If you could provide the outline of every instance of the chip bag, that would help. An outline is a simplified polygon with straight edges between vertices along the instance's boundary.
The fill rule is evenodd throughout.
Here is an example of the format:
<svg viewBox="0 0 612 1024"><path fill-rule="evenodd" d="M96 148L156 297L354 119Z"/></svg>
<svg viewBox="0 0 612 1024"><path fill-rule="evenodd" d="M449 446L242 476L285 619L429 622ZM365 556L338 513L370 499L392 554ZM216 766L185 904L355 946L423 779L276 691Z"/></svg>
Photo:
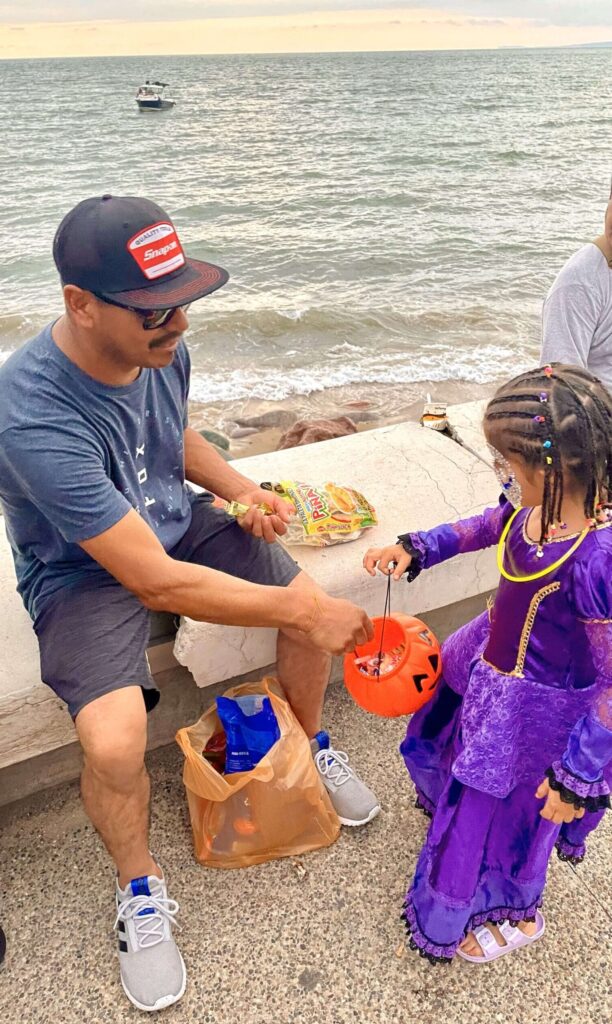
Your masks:
<svg viewBox="0 0 612 1024"><path fill-rule="evenodd" d="M185 757L183 778L187 793L196 859L204 865L222 868L244 867L281 857L297 855L332 844L339 836L340 824L314 763L308 739L275 680L267 678L259 682L242 684L226 691L225 698L259 695L268 698L281 736L251 770L221 775L203 754L209 743L222 729L216 706L212 706L194 725L179 730L176 737Z"/></svg>
<svg viewBox="0 0 612 1024"><path fill-rule="evenodd" d="M365 529L377 525L376 510L359 491L330 482L317 486L293 480L285 480L278 483L262 483L263 488L274 492L293 504L297 513L288 525L287 532L280 538L287 546L302 545L324 547L357 539ZM230 514L238 517L248 512L248 507L235 502L223 505ZM266 505L260 507L266 511Z"/></svg>

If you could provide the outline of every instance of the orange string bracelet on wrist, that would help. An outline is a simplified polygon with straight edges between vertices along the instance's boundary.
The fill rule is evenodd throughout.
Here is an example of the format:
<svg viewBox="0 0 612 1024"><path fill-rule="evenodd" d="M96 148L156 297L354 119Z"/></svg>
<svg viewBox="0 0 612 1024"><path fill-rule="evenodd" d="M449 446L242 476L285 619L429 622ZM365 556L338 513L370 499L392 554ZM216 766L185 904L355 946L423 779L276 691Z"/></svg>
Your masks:
<svg viewBox="0 0 612 1024"><path fill-rule="evenodd" d="M302 631L307 632L310 632L314 624L315 619L317 612L322 613L322 610L318 601L316 594L313 593L312 596L315 606L315 607L312 613L311 619L307 627Z"/></svg>

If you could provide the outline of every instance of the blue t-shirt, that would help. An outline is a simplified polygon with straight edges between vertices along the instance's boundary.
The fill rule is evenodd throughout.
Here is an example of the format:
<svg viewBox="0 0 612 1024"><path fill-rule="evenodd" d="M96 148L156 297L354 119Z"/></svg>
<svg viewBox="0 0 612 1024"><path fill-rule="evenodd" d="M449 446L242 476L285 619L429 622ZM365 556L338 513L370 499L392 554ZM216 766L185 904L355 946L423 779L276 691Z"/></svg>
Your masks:
<svg viewBox="0 0 612 1024"><path fill-rule="evenodd" d="M0 369L0 498L15 562L19 591L31 616L36 619L48 597L63 586L71 586L93 573L108 574L77 544L112 528L133 507L151 527L167 551L183 537L191 519L190 493L185 483L183 434L187 421L190 364L186 346L182 340L170 365L161 369L142 369L137 379L127 386L111 386L98 382L79 369L54 343L51 325L15 352Z"/></svg>

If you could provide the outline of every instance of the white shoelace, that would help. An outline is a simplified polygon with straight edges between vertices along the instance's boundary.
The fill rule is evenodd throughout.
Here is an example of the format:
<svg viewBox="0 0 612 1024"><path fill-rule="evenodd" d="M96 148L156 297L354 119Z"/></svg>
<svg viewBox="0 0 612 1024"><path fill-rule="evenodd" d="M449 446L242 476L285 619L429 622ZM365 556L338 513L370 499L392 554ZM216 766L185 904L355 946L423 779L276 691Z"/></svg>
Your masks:
<svg viewBox="0 0 612 1024"><path fill-rule="evenodd" d="M341 786L346 782L353 777L354 773L348 764L348 753L341 751L329 748L318 751L315 757L315 763L321 775L329 779L330 782L337 786Z"/></svg>
<svg viewBox="0 0 612 1024"><path fill-rule="evenodd" d="M142 949L151 947L164 940L164 919L180 928L175 918L180 906L177 901L169 898L138 895L125 900L119 906L114 925L115 930L120 921L134 921L138 946ZM153 908L154 913L137 916L141 910Z"/></svg>

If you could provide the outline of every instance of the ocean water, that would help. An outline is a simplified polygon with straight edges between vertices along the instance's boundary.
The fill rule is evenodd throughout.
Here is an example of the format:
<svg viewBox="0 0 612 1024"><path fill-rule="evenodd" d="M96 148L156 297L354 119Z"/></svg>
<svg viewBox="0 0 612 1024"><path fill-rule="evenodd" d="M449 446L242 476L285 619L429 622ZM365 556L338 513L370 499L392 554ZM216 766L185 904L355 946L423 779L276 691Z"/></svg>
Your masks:
<svg viewBox="0 0 612 1024"><path fill-rule="evenodd" d="M557 270L577 246L599 234L612 171L612 50L564 50L88 59L0 62L3 101L0 176L0 359L61 310L61 298L51 256L52 236L61 216L81 198L106 192L147 195L173 215L188 253L226 265L232 275L228 287L192 307L190 339L194 368L192 397L219 405L264 400L289 402L331 388L350 388L355 395L398 392L420 381L485 385L537 362L542 300ZM142 114L135 109L134 90L146 76L170 81L177 106L169 112Z"/></svg>

